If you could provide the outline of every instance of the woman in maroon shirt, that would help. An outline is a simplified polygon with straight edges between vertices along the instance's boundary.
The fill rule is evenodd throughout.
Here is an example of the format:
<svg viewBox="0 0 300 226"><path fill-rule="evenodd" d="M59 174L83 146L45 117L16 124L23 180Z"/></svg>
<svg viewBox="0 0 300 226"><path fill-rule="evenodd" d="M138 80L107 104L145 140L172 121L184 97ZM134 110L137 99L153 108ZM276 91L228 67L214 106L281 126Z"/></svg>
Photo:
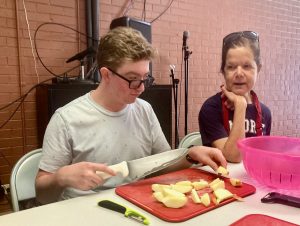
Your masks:
<svg viewBox="0 0 300 226"><path fill-rule="evenodd" d="M221 92L213 96L206 100L201 109L199 115L199 123L202 140L204 145L215 147L221 149L227 161L234 162L241 162L241 155L236 145L238 140L245 137L265 135L270 135L271 125L271 113L267 106L258 101L257 96L253 90L255 84L260 70L262 66L260 57L259 38L258 33L251 31L244 31L242 32L235 32L228 35L223 39L221 72L225 80L225 84L221 86Z"/></svg>

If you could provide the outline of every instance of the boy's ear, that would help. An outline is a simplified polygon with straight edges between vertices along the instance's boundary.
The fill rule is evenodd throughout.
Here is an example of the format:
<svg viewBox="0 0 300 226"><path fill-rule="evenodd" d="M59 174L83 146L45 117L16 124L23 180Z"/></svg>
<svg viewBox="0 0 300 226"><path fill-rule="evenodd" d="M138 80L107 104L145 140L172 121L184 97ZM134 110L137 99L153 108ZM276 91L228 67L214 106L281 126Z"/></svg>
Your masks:
<svg viewBox="0 0 300 226"><path fill-rule="evenodd" d="M101 67L99 70L99 71L101 78L106 79L108 76L109 70L105 67Z"/></svg>

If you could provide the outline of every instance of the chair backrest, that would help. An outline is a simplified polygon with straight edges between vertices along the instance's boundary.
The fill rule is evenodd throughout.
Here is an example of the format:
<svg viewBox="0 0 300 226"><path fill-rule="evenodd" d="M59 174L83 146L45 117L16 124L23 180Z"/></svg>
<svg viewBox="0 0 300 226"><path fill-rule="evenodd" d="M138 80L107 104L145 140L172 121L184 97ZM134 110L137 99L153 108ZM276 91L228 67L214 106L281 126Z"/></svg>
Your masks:
<svg viewBox="0 0 300 226"><path fill-rule="evenodd" d="M35 178L38 171L38 167L42 152L42 149L37 149L28 153L21 157L15 165L12 171L10 181L10 188L11 198L13 209L13 211L19 211L20 209L19 205L19 201L30 199L36 197L35 186Z"/></svg>
<svg viewBox="0 0 300 226"><path fill-rule="evenodd" d="M187 148L191 146L192 145L196 145L194 146L198 145L196 146L202 145L202 142L200 132L193 132L188 134L184 137L183 137L179 144L178 148Z"/></svg>

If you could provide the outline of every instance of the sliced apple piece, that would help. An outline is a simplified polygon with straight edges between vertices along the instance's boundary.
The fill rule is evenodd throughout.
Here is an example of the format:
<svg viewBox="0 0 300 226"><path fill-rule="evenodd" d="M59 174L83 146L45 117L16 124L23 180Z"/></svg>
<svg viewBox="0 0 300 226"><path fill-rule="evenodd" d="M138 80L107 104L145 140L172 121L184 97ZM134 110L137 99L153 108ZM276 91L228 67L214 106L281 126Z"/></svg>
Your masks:
<svg viewBox="0 0 300 226"><path fill-rule="evenodd" d="M225 168L223 166L219 166L217 170L217 173L220 175L225 176L229 175L229 171Z"/></svg>
<svg viewBox="0 0 300 226"><path fill-rule="evenodd" d="M160 202L162 202L162 201L164 197L164 196L162 192L158 191L159 192L154 192L153 195L156 200Z"/></svg>
<svg viewBox="0 0 300 226"><path fill-rule="evenodd" d="M201 202L205 207L206 205L206 207L210 205L211 202L210 197L208 193L206 193L201 196L200 197Z"/></svg>
<svg viewBox="0 0 300 226"><path fill-rule="evenodd" d="M205 180L201 179L200 181L196 181L192 183L193 188L196 190L204 189L205 188L209 186L208 182Z"/></svg>
<svg viewBox="0 0 300 226"><path fill-rule="evenodd" d="M191 192L191 191L193 187L190 185L184 185L172 184L171 187L171 189L175 190L182 193L187 193Z"/></svg>
<svg viewBox="0 0 300 226"><path fill-rule="evenodd" d="M234 178L230 178L230 182L233 186L238 187L242 186L242 181L238 179Z"/></svg>
<svg viewBox="0 0 300 226"><path fill-rule="evenodd" d="M209 186L213 186L212 185L217 183L221 181L220 178L216 178L216 179L210 182L209 185Z"/></svg>
<svg viewBox="0 0 300 226"><path fill-rule="evenodd" d="M233 197L233 194L229 191L228 190L223 188L220 188L214 191L214 195L216 196L216 200L218 204L223 201L225 200Z"/></svg>
<svg viewBox="0 0 300 226"><path fill-rule="evenodd" d="M194 189L192 189L191 193L191 197L194 203L199 204L197 203L201 203L201 201L196 190Z"/></svg>
<svg viewBox="0 0 300 226"><path fill-rule="evenodd" d="M182 193L178 191L168 188L163 188L162 192L164 196L174 196L178 197L177 196L181 197L185 197L186 196Z"/></svg>
<svg viewBox="0 0 300 226"><path fill-rule="evenodd" d="M210 183L210 188L215 191L216 190L221 188L225 188L225 183L222 179L221 181L218 177L219 180L215 182L211 184Z"/></svg>
<svg viewBox="0 0 300 226"><path fill-rule="evenodd" d="M162 184L152 184L151 189L152 187L152 191L157 192L163 192L161 191L165 188L171 188L171 186L170 185Z"/></svg>
<svg viewBox="0 0 300 226"><path fill-rule="evenodd" d="M184 196L167 196L163 198L162 202L166 207L173 208L178 208L182 207L187 204L188 199L187 197L183 195ZM181 192L180 194L182 194Z"/></svg>
<svg viewBox="0 0 300 226"><path fill-rule="evenodd" d="M122 177L127 177L129 173L129 172L128 168L127 163L126 161L121 161L123 162L114 165L110 165L109 168L110 168L116 173L122 175ZM104 180L108 179L109 178L113 176L109 174L101 171L96 171L96 174Z"/></svg>
<svg viewBox="0 0 300 226"><path fill-rule="evenodd" d="M186 180L184 181L180 181L174 184L179 185L191 186L192 184L192 182L190 181Z"/></svg>

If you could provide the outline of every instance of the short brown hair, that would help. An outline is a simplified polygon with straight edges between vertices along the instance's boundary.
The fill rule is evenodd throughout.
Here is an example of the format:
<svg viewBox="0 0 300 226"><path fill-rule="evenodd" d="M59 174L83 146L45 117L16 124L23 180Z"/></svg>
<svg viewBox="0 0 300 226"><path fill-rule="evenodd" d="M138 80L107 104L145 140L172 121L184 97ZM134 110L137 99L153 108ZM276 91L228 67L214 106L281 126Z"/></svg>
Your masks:
<svg viewBox="0 0 300 226"><path fill-rule="evenodd" d="M119 67L126 61L130 61L135 62L141 60L152 60L156 55L156 51L151 45L139 31L129 27L116 27L110 31L100 39L100 43L98 48L98 52L97 59L99 68L103 67L107 67L115 70Z"/></svg>
<svg viewBox="0 0 300 226"><path fill-rule="evenodd" d="M249 31L246 31L242 32L235 32L228 35L224 37L223 41L222 54L222 59L220 71L224 74L225 73L224 69L226 64L226 59L228 51L233 48L242 47L248 47L252 50L254 57L255 63L256 61L257 66L261 66L261 61L260 50L258 34L255 32ZM251 32L256 35L257 35L257 39L252 39L244 35L245 32ZM225 39L230 36L234 36L232 35L236 36L229 41L230 42L225 42Z"/></svg>

